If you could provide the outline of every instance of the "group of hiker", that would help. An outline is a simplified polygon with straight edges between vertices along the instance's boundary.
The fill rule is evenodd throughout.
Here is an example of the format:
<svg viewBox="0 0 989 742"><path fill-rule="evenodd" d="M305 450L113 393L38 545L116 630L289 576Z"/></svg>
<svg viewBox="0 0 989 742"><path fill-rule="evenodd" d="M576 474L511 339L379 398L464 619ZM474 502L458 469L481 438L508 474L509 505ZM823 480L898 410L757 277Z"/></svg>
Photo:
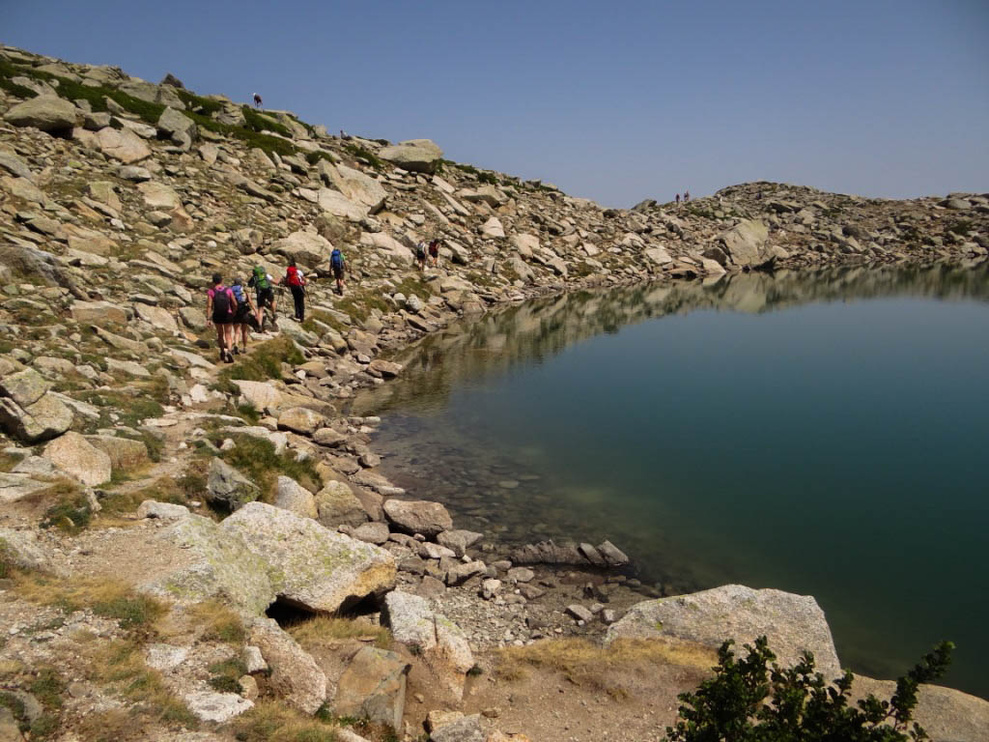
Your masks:
<svg viewBox="0 0 989 742"><path fill-rule="evenodd" d="M305 301L307 278L292 256L288 262L285 276L277 282L261 264L255 267L246 286L254 289L256 301L252 301L241 278L236 278L230 287L225 286L220 272L213 274L211 287L207 292L206 314L208 327L215 326L221 362L233 363L233 356L246 350L250 330L261 331L265 325L265 310L270 310L270 323L274 324L276 317L275 285L287 286L292 293L294 308L294 319L299 322L305 321ZM425 272L428 260L434 267L438 265L440 240L434 239L428 243L419 241L415 253L417 268ZM340 248L333 248L330 257L330 268L334 278L336 292L342 296L345 286L346 260Z"/></svg>
<svg viewBox="0 0 989 742"><path fill-rule="evenodd" d="M421 271L425 271L427 263L427 253L430 264L435 267L438 265L439 251L439 239L433 239L428 244L422 240L417 244L416 251L416 262L417 268Z"/></svg>
<svg viewBox="0 0 989 742"><path fill-rule="evenodd" d="M221 273L213 274L211 287L207 292L206 317L208 326L215 326L221 361L233 363L233 356L246 350L250 330L261 331L265 325L265 310L270 310L270 322L274 324L276 317L275 285L286 285L292 293L294 308L294 319L299 322L305 322L305 288L308 282L304 273L298 266L294 257L289 259L284 278L277 282L261 264L255 267L246 286L254 289L256 301L252 301L242 278L235 278L231 286L225 287ZM330 257L330 265L336 284L336 292L342 296L345 285L346 260L340 248L334 248Z"/></svg>
<svg viewBox="0 0 989 742"><path fill-rule="evenodd" d="M682 198L683 203L689 202L691 198L689 191L685 191ZM681 197L680 193L677 193L675 199L677 205L681 204Z"/></svg>

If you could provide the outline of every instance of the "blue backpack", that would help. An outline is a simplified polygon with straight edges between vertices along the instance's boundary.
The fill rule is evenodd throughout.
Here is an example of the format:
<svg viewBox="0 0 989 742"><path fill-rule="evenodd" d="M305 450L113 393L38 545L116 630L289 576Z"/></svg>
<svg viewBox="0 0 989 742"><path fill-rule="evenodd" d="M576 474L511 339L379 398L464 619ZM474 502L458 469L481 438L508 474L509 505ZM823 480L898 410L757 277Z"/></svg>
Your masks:
<svg viewBox="0 0 989 742"><path fill-rule="evenodd" d="M343 268L343 256L340 250L335 248L332 252L330 260L331 266L334 270L339 270Z"/></svg>
<svg viewBox="0 0 989 742"><path fill-rule="evenodd" d="M239 306L246 303L246 299L243 287L237 283L230 287Z"/></svg>

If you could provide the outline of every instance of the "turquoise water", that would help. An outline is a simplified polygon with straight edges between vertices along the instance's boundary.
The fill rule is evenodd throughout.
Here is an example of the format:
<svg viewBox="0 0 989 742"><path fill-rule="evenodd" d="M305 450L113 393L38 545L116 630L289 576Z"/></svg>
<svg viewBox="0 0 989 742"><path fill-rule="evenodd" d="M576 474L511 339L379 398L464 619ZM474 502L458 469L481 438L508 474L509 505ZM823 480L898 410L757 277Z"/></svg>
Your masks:
<svg viewBox="0 0 989 742"><path fill-rule="evenodd" d="M384 416L376 446L386 454L384 470L414 494L447 502L459 523L515 543L548 537L614 541L632 557L642 580L669 594L734 582L814 595L827 613L843 664L872 676L894 677L943 637L957 643L956 661L945 683L989 698L989 651L981 635L989 610L986 551L989 505L985 471L989 430L989 278L985 269L964 271L937 268L924 271L841 272L817 276L743 276L707 286L663 287L561 298L521 307L432 337L407 356L408 376L359 404Z"/></svg>

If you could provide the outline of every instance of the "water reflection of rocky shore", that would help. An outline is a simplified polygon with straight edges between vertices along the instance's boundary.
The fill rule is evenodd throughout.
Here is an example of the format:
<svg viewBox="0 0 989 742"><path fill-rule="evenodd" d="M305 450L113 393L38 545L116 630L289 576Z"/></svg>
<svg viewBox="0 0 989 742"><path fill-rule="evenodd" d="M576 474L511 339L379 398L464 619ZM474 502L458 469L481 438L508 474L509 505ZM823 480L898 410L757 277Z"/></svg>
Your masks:
<svg viewBox="0 0 989 742"><path fill-rule="evenodd" d="M706 310L760 313L813 303L900 296L989 301L989 262L967 268L947 266L888 268L849 268L810 273L783 271L771 274L753 272L724 276L712 282L666 283L595 292L588 291L528 302L441 330L394 358L407 367L401 382L388 384L358 398L352 407L355 414L380 413L393 408L423 409L440 403L443 395L463 379L475 379L505 372L518 364L539 363L573 344L602 333L615 332L622 326L664 316Z"/></svg>
<svg viewBox="0 0 989 742"><path fill-rule="evenodd" d="M701 310L759 313L818 302L848 301L892 296L989 301L989 272L985 264L972 270L937 266L921 269L844 269L814 275L780 272L775 275L753 273L730 276L714 283L660 284L600 292L587 292L528 302L434 334L396 359L407 367L401 380L383 386L354 401L355 414L384 414L388 417L375 446L384 457L383 468L388 476L415 496L438 500L450 507L458 526L478 530L506 546L546 538L598 541L615 535L607 527L615 518L613 499L589 486L576 492L573 484L554 481L553 467L540 450L507 444L496 451L472 436L470 418L453 430L428 425L423 418L444 409L455 390L528 365L538 365L575 343L643 320ZM641 564L650 565L640 576L666 593L684 592L712 582L661 532L622 534L616 543Z"/></svg>

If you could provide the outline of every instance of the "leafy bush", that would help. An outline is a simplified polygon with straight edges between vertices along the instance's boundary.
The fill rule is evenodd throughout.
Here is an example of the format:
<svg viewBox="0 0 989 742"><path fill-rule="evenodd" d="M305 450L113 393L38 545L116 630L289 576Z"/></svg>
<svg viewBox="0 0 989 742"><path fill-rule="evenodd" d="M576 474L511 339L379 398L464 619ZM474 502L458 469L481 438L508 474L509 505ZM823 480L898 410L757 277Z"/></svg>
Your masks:
<svg viewBox="0 0 989 742"><path fill-rule="evenodd" d="M766 636L757 638L755 646L745 645L748 657L736 660L731 649L732 641L726 641L719 650L715 677L703 682L697 692L680 694L679 719L675 727L667 727L667 739L672 742L716 742L720 740L735 742L901 742L930 739L917 723L910 726L920 684L932 682L942 676L949 664L954 644L942 642L917 665L897 681L896 690L889 701L880 700L871 694L853 708L849 706L849 695L854 677L850 670L830 685L814 667L813 655L809 651L795 667L784 669L775 663L776 655L769 649Z"/></svg>

